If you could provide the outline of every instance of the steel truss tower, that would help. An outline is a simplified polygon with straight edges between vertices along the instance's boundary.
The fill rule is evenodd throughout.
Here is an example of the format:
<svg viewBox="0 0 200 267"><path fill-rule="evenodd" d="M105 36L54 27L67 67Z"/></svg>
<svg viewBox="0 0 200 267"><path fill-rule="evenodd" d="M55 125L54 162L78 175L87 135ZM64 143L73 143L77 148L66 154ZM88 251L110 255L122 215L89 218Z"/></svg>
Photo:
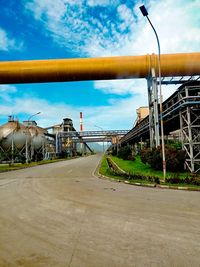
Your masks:
<svg viewBox="0 0 200 267"><path fill-rule="evenodd" d="M200 101L200 94L199 90L199 86L185 86L178 94L179 101L182 103L183 108L179 111L180 125L182 144L183 149L186 151L186 155L187 157L185 162L186 166L190 171L195 173L200 171L200 166Z"/></svg>

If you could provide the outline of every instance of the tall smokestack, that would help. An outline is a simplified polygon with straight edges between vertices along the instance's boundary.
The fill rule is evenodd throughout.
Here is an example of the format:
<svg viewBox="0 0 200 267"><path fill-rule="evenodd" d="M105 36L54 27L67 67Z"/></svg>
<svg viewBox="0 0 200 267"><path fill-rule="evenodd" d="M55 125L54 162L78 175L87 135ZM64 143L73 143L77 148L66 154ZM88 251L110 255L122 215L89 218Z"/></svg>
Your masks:
<svg viewBox="0 0 200 267"><path fill-rule="evenodd" d="M80 131L83 131L83 127L82 116L82 112L80 112Z"/></svg>

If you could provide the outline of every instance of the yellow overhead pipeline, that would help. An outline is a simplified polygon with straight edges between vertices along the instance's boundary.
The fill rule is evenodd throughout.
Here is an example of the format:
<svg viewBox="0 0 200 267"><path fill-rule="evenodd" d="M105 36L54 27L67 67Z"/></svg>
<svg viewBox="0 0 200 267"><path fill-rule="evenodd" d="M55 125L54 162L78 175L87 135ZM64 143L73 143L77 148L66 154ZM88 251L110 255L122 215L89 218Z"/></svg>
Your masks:
<svg viewBox="0 0 200 267"><path fill-rule="evenodd" d="M0 62L0 84L29 83L54 82L74 81L95 80L123 79L134 78L147 78L152 67L155 68L156 73L158 73L158 62L156 54L151 55L133 56L110 57L94 58L59 59L39 60L15 61ZM179 76L200 75L200 53L182 53L178 54L161 54L161 71L162 77Z"/></svg>

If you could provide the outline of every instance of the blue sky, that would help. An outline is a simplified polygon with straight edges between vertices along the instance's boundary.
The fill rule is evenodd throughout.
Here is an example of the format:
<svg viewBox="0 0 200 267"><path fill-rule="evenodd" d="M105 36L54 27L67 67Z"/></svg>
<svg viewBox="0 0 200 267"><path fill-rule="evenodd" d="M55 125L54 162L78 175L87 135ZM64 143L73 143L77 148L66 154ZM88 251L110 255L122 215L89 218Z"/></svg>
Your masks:
<svg viewBox="0 0 200 267"><path fill-rule="evenodd" d="M15 60L87 57L98 57L124 55L138 55L156 52L157 47L154 35L146 20L142 16L139 10L140 5L145 4L148 9L149 14L158 32L161 44L161 53L200 52L200 1L177 0L175 5L173 0L152 1L110 0L21 0L16 1L6 0L1 0L0 37L0 61ZM0 85L0 123L6 122L8 115L15 115L21 121L26 119L32 114L41 111L36 119L39 125L46 126L60 123L64 117L72 118L77 129L79 128L79 111L83 112L84 129L88 130L95 129L95 125L107 129L131 129L136 116L135 110L140 106L147 105L146 80L117 80L115 81L96 81L61 83L35 84ZM176 89L169 86L163 89L165 99Z"/></svg>

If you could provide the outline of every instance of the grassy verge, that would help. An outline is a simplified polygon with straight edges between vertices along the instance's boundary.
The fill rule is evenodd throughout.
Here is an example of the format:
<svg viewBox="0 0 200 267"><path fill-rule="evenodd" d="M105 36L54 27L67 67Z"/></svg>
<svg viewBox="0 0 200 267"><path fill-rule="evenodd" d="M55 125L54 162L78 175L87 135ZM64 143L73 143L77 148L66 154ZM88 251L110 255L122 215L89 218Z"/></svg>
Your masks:
<svg viewBox="0 0 200 267"><path fill-rule="evenodd" d="M117 181L124 181L128 179L125 177L120 176L116 174L110 169L106 159L106 156L103 156L100 166L99 171L100 174L107 177L111 178ZM129 183L132 184L137 183L141 183L141 180L137 179L133 179L135 180L130 180ZM144 185L145 184L150 184L150 182L148 181L142 181Z"/></svg>
<svg viewBox="0 0 200 267"><path fill-rule="evenodd" d="M144 185L149 184L156 184L150 180L148 180L148 177L157 177L161 180L163 178L162 171L156 171L151 168L147 165L141 162L141 161L140 157L136 157L136 160L134 161L127 160L123 160L113 156L109 157L123 170L127 173L130 173L134 175L140 175L145 177L146 175L147 179L130 179L128 183L133 184L139 183ZM127 177L119 175L117 175L113 172L109 166L105 156L103 156L99 171L100 174L111 178L119 181L123 181L127 180ZM187 184L183 183L175 184L160 182L161 185L165 185L171 187L171 188L180 187L185 187L193 189L200 189L200 186ZM180 173L179 176L182 179L190 175L188 172L183 172L185 173ZM168 177L172 177L177 174L172 172L168 172L167 175Z"/></svg>
<svg viewBox="0 0 200 267"><path fill-rule="evenodd" d="M142 162L139 156L136 157L135 161L125 160L119 158L115 156L110 156L111 159L123 170L129 173L134 174L138 174L148 176L152 176L157 177L161 179L163 178L163 173L164 172L155 170L150 167ZM190 175L188 172L181 172L183 173L179 173L179 177L182 178L184 178ZM167 177L172 177L176 174L172 172L167 172L166 178Z"/></svg>
<svg viewBox="0 0 200 267"><path fill-rule="evenodd" d="M0 164L0 172L5 172L15 170L22 169L30 167L39 166L37 165L42 165L46 164L53 163L61 161L67 160L67 158L65 159L57 159L47 160L43 160L38 162L24 163L26 164L19 163L15 163L10 165L8 164Z"/></svg>
<svg viewBox="0 0 200 267"><path fill-rule="evenodd" d="M99 173L102 175L109 175L110 174L110 170L105 156L102 157L104 158L102 158L99 170Z"/></svg>

